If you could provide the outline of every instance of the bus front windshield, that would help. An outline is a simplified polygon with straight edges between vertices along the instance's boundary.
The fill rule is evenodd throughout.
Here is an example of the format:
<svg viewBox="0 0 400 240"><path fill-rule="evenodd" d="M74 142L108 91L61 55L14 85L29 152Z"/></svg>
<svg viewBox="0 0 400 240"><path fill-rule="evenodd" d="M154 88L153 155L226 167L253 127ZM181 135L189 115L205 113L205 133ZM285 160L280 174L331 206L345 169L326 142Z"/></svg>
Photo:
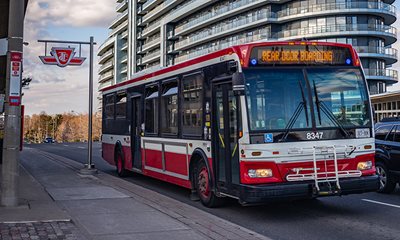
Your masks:
<svg viewBox="0 0 400 240"><path fill-rule="evenodd" d="M347 128L362 127L370 126L369 107L366 87L360 70L353 68L300 68L296 69L278 68L270 69L248 69L244 70L244 74L246 81L246 94L250 129L253 131L269 131L291 129L312 129L314 123L316 128L330 128L334 127Z"/></svg>

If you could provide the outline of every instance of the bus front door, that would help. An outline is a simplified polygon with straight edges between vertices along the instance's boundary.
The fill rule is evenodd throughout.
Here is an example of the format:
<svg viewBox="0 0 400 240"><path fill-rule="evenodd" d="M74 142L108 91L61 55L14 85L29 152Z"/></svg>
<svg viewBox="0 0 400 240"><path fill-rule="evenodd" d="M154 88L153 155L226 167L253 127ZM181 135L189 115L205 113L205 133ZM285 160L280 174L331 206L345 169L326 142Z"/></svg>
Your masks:
<svg viewBox="0 0 400 240"><path fill-rule="evenodd" d="M142 164L141 157L141 131L142 133L141 125L142 121L141 100L141 96L136 96L131 98L131 147L131 151L133 162L133 168L141 171Z"/></svg>
<svg viewBox="0 0 400 240"><path fill-rule="evenodd" d="M216 177L218 190L223 193L236 195L235 185L239 184L239 177L238 132L239 120L238 97L234 96L232 89L232 84L230 83L215 84L213 87L213 116L214 128L213 136L215 160L214 163L216 171Z"/></svg>

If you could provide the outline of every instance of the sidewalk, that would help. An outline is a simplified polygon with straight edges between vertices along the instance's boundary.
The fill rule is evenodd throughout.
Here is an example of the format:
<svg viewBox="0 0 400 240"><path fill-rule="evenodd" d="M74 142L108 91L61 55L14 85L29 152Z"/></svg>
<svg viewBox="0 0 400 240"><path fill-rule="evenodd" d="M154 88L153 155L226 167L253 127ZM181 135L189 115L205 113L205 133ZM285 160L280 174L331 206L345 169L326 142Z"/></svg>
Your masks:
<svg viewBox="0 0 400 240"><path fill-rule="evenodd" d="M66 158L32 149L25 149L21 156L22 165L20 182L21 188L21 196L26 204L21 207L13 209L0 208L0 239L97 239L101 240L114 239L152 239L194 240L207 239L269 239L256 233L191 206L113 176L101 172L94 176L83 176L77 172L83 165Z"/></svg>

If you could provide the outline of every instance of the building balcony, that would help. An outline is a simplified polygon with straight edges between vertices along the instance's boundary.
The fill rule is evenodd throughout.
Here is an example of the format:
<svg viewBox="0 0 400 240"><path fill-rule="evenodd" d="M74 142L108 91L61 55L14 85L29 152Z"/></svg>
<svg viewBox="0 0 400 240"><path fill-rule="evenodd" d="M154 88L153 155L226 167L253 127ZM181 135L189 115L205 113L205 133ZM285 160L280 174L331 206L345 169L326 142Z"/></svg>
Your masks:
<svg viewBox="0 0 400 240"><path fill-rule="evenodd" d="M128 57L126 54L125 56L121 57L120 61L121 61L122 64L127 63Z"/></svg>
<svg viewBox="0 0 400 240"><path fill-rule="evenodd" d="M121 2L117 5L116 10L117 12L121 12L125 11L128 7L128 0L122 0L122 2Z"/></svg>
<svg viewBox="0 0 400 240"><path fill-rule="evenodd" d="M374 58L378 58L384 60L385 60L386 65L390 65L396 63L398 60L398 50L393 48L378 47L362 46L354 46L359 56L363 58L366 57Z"/></svg>
<svg viewBox="0 0 400 240"><path fill-rule="evenodd" d="M318 16L338 14L347 14L351 13L360 14L371 14L379 16L384 19L385 24L389 25L395 22L396 18L396 7L392 5L380 2L344 2L340 3L331 3L319 4L306 7L292 8L287 8L284 10L278 12L278 21L284 21L290 20L307 18L311 16Z"/></svg>
<svg viewBox="0 0 400 240"><path fill-rule="evenodd" d="M190 33L195 31L201 28L214 23L222 20L237 14L237 13L247 11L247 10L258 6L261 4L265 4L265 0L260 0L256 1L252 0L239 0L241 1L236 1L232 4L218 8L217 10L208 12L189 20L187 23L180 25L175 28L175 35L181 35Z"/></svg>
<svg viewBox="0 0 400 240"><path fill-rule="evenodd" d="M114 36L116 34L125 30L127 30L128 22L128 20L125 21L112 30L109 34L109 36Z"/></svg>
<svg viewBox="0 0 400 240"><path fill-rule="evenodd" d="M226 36L252 28L258 27L264 25L268 22L268 19L275 19L274 16L276 14L269 12L266 11L253 15L248 16L244 18L231 22L224 24L220 24L216 26L211 27L202 31L191 35L175 43L175 50L184 50L203 43L219 38Z"/></svg>
<svg viewBox="0 0 400 240"><path fill-rule="evenodd" d="M127 66L122 66L124 67L121 67L120 73L122 74L126 74L127 72L127 68L128 70Z"/></svg>
<svg viewBox="0 0 400 240"><path fill-rule="evenodd" d="M152 8L158 4L162 2L162 0L148 0L143 4L142 9L143 11L147 11Z"/></svg>
<svg viewBox="0 0 400 240"><path fill-rule="evenodd" d="M124 31L121 35L122 40L123 39L127 39L128 35L128 30Z"/></svg>
<svg viewBox="0 0 400 240"><path fill-rule="evenodd" d="M396 70L390 69L364 69L364 72L367 80L371 80L380 81L378 80L384 81L388 84L394 84L398 82L398 73Z"/></svg>
<svg viewBox="0 0 400 240"><path fill-rule="evenodd" d="M115 40L114 36L109 38L98 48L98 54L96 55L101 56L105 52L114 46Z"/></svg>
<svg viewBox="0 0 400 240"><path fill-rule="evenodd" d="M299 28L291 30L286 30L276 33L272 37L273 39L286 40L296 40L305 38L310 39L314 39L331 37L338 36L374 36L385 39L385 44L390 45L397 41L397 31L394 27L386 25L380 25L358 24L334 24L336 25L320 26L304 28Z"/></svg>
<svg viewBox="0 0 400 240"><path fill-rule="evenodd" d="M142 64L146 64L159 59L160 57L160 51L156 51L151 53L150 53L146 55L142 58Z"/></svg>
<svg viewBox="0 0 400 240"><path fill-rule="evenodd" d="M123 22L123 21L127 19L128 15L128 9L127 9L122 13L118 14L116 19L112 22L109 28L112 29L113 29Z"/></svg>
<svg viewBox="0 0 400 240"><path fill-rule="evenodd" d="M150 11L144 16L143 17L143 23L147 23L152 21L157 18L158 18L178 4L182 1L180 0L165 0L165 1Z"/></svg>
<svg viewBox="0 0 400 240"><path fill-rule="evenodd" d="M99 60L99 64L103 64L104 63L114 55L114 49L111 49L109 50L100 56Z"/></svg>
<svg viewBox="0 0 400 240"><path fill-rule="evenodd" d="M123 44L122 43L121 50L123 51L127 51L128 47L128 42L127 42Z"/></svg>
<svg viewBox="0 0 400 240"><path fill-rule="evenodd" d="M142 47L142 51L148 51L153 49L159 47L160 43L160 38L156 38L152 40L145 43Z"/></svg>
<svg viewBox="0 0 400 240"><path fill-rule="evenodd" d="M101 66L98 71L98 74L101 74L113 68L114 64L114 62L112 58L111 60L107 62L102 65Z"/></svg>
<svg viewBox="0 0 400 240"><path fill-rule="evenodd" d="M140 37L146 37L155 33L159 31L160 30L160 26L161 22L160 20L157 21L150 24L142 31L142 36Z"/></svg>
<svg viewBox="0 0 400 240"><path fill-rule="evenodd" d="M108 80L112 79L114 76L114 71L109 71L105 73L101 75L100 75L99 79L99 83L101 83Z"/></svg>
<svg viewBox="0 0 400 240"><path fill-rule="evenodd" d="M291 20L304 18L317 15L325 15L335 13L354 13L361 14L359 13L374 14L382 17L387 25L392 24L396 19L396 8L392 5L380 2L350 2L348 3L334 3L320 4L307 7L293 8L288 8L277 13L275 21L283 22ZM236 14L258 6L265 3L265 1L259 1L243 0L241 1L237 1L233 4L222 7L215 11L209 12L190 20L186 23L175 28L175 35L177 36L190 33L211 24Z"/></svg>
<svg viewBox="0 0 400 240"><path fill-rule="evenodd" d="M99 83L98 88L99 92L100 91L103 89L112 85L112 81L106 81Z"/></svg>
<svg viewBox="0 0 400 240"><path fill-rule="evenodd" d="M270 37L270 33L266 32L267 33L259 34L253 34L250 36L240 36L230 41L217 42L210 47L204 48L202 50L198 50L193 52L182 54L176 57L175 60L175 64L191 59L204 55L236 45L246 44L251 42L264 41L264 40L269 38ZM170 50L172 51L167 53L174 53L175 50Z"/></svg>

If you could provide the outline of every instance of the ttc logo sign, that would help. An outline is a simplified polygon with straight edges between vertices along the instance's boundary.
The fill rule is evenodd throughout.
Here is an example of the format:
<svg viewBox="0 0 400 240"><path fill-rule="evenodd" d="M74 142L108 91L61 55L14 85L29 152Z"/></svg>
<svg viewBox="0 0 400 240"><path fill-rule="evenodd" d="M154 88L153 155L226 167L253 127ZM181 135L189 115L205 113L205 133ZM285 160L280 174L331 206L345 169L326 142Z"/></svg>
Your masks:
<svg viewBox="0 0 400 240"><path fill-rule="evenodd" d="M80 66L85 60L85 58L79 57L74 57L75 55L75 49L70 47L66 48L53 47L50 52L51 56L39 56L39 57L44 64L51 65L56 65L60 67L64 67L70 65Z"/></svg>

